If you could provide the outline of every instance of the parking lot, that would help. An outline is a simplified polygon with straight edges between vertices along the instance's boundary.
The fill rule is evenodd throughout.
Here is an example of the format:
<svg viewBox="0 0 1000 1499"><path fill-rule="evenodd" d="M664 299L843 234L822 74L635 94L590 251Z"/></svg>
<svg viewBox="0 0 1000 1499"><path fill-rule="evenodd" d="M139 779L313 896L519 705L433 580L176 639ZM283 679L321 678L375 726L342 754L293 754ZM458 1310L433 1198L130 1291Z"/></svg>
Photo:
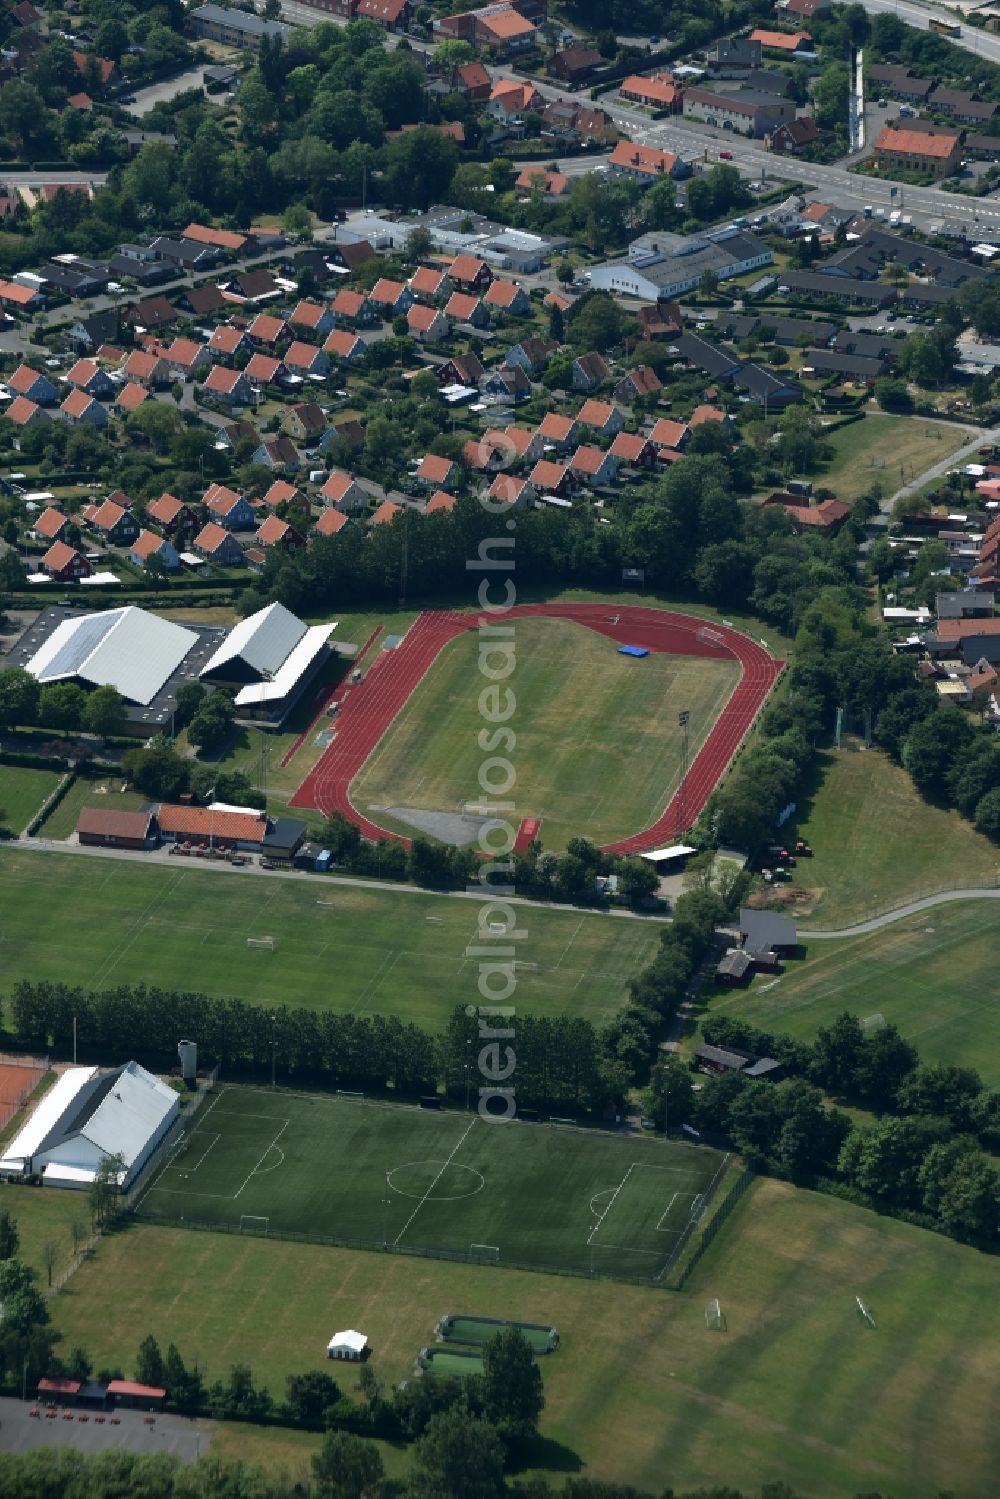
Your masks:
<svg viewBox="0 0 1000 1499"><path fill-rule="evenodd" d="M44 1407L4 1397L0 1402L0 1451L23 1453L41 1447L70 1447L87 1455L114 1448L144 1454L167 1452L185 1461L193 1461L208 1448L211 1438L211 1425L178 1416L160 1414L147 1418L141 1411L125 1410L110 1412L57 1409L53 1416L45 1417Z"/></svg>

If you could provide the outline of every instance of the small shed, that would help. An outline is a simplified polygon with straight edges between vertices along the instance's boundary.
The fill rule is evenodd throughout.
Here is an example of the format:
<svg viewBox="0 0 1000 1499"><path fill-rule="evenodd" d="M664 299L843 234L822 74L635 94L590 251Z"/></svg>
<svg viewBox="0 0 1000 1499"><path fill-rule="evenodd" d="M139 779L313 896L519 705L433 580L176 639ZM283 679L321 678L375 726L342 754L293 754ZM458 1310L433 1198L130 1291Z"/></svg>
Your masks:
<svg viewBox="0 0 1000 1499"><path fill-rule="evenodd" d="M48 1404L70 1405L74 1404L81 1388L81 1381L61 1377L39 1378L37 1392L39 1401Z"/></svg>
<svg viewBox="0 0 1000 1499"><path fill-rule="evenodd" d="M328 1358L347 1361L360 1361L365 1358L369 1350L367 1336L360 1332L349 1329L336 1333L328 1344L327 1351Z"/></svg>
<svg viewBox="0 0 1000 1499"><path fill-rule="evenodd" d="M748 1065L749 1057L745 1054L705 1044L695 1048L694 1057L699 1070L714 1074L741 1072Z"/></svg>
<svg viewBox="0 0 1000 1499"><path fill-rule="evenodd" d="M745 950L753 955L772 952L776 955L795 955L798 945L797 930L794 922L788 918L772 911L743 908L739 914L739 927Z"/></svg>
<svg viewBox="0 0 1000 1499"><path fill-rule="evenodd" d="M753 960L749 954L739 947L727 951L717 967L715 975L717 982L730 985L738 985L744 982L753 969L754 965Z"/></svg>

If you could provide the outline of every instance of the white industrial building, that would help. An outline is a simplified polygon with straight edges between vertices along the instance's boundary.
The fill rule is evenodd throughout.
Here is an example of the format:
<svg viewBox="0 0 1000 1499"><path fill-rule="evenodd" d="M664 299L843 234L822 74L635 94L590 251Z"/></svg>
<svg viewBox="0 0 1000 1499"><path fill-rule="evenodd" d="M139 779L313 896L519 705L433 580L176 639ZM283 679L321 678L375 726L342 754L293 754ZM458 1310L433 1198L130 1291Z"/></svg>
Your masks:
<svg viewBox="0 0 1000 1499"><path fill-rule="evenodd" d="M721 281L773 263L772 250L752 234L737 226L727 226L699 237L686 237L666 232L648 233L631 244L627 258L599 266L591 272L591 287L647 300L670 300L697 287L703 274L709 270Z"/></svg>
<svg viewBox="0 0 1000 1499"><path fill-rule="evenodd" d="M178 1095L134 1060L106 1072L94 1067L74 1067L63 1073L30 1115L15 1138L8 1143L0 1160L0 1175L7 1177L40 1175L44 1185L86 1190L92 1185L105 1157L120 1154L125 1164L118 1184L123 1190L131 1184L177 1116L181 1105Z"/></svg>
<svg viewBox="0 0 1000 1499"><path fill-rule="evenodd" d="M43 685L74 680L84 687L114 686L130 704L149 705L199 641L198 633L131 605L94 614L75 615L60 622L26 663L26 670Z"/></svg>
<svg viewBox="0 0 1000 1499"><path fill-rule="evenodd" d="M273 603L236 625L200 671L202 680L239 688L234 698L240 717L278 724L282 721L326 657L329 638L336 628L336 623L307 626L280 603Z"/></svg>

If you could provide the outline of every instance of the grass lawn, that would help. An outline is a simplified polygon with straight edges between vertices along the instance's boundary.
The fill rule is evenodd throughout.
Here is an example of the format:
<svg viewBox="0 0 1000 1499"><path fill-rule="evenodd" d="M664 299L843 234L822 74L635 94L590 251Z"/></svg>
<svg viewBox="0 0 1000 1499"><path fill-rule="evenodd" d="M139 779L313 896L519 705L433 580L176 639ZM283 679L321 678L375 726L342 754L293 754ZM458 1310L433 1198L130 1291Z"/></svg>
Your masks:
<svg viewBox="0 0 1000 1499"><path fill-rule="evenodd" d="M548 1397L536 1462L562 1473L576 1470L658 1491L729 1483L748 1493L780 1479L814 1499L836 1499L871 1490L928 1499L947 1487L959 1499L984 1499L994 1493L1000 1438L992 1407L1000 1368L1000 1310L995 1293L996 1261L936 1235L782 1183L761 1180L745 1198L681 1294L647 1288L134 1224L104 1241L54 1304L54 1318L68 1345L83 1343L98 1364L118 1361L131 1370L140 1339L151 1331L163 1345L172 1340L212 1378L243 1360L279 1395L288 1373L326 1367L325 1341L340 1326L360 1327L372 1341L375 1369L388 1382L413 1377L415 1357L444 1313L458 1311L539 1322L559 1328L560 1348L539 1362ZM299 1443L268 1432L244 1449L241 1428L239 1451L266 1460L273 1443L279 1463ZM728 1331L707 1331L704 1306L720 1297ZM867 1329L857 1314L854 1296L861 1295L873 1312L878 1330ZM337 1370L347 1393L356 1392L356 1376Z"/></svg>
<svg viewBox="0 0 1000 1499"><path fill-rule="evenodd" d="M757 979L747 991L720 992L709 1004L710 1012L741 1015L759 1026L807 1038L845 1009L862 1016L880 1013L918 1047L922 1060L974 1067L989 1086L1000 1087L1000 1013L996 1004L996 916L989 902L965 902L932 909L862 937L808 943L806 960L787 964L779 982Z"/></svg>
<svg viewBox="0 0 1000 1499"><path fill-rule="evenodd" d="M513 1123L504 1129L472 1112L425 1113L416 1109L248 1087L222 1087L142 1199L141 1214L158 1220L263 1233L325 1235L363 1247L391 1246L405 1252L477 1253L481 1259L656 1280L677 1256L705 1204L722 1179L726 1157L713 1150L655 1140Z"/></svg>
<svg viewBox="0 0 1000 1499"><path fill-rule="evenodd" d="M119 775L96 779L79 777L43 823L38 836L50 839L67 839L74 833L80 813L85 807L119 811L131 811L147 803L148 798L130 789L122 791L123 778Z"/></svg>
<svg viewBox="0 0 1000 1499"><path fill-rule="evenodd" d="M907 773L879 750L864 751L854 740L845 740L841 752L825 751L817 755L815 780L800 799L794 830L814 847L814 858L800 860L794 873L796 885L811 891L808 927L836 930L939 890L995 883L1000 877L1000 850L957 812L933 806L920 796Z"/></svg>
<svg viewBox="0 0 1000 1499"><path fill-rule="evenodd" d="M850 502L879 479L889 494L936 463L944 461L968 440L971 434L958 426L918 418L870 414L862 421L842 428L825 439L833 451L830 460L814 477L814 482L833 490L838 498Z"/></svg>
<svg viewBox="0 0 1000 1499"><path fill-rule="evenodd" d="M59 771L2 764L0 768L0 823L10 827L16 834L23 831L49 795L54 791L61 778Z"/></svg>
<svg viewBox="0 0 1000 1499"><path fill-rule="evenodd" d="M516 733L517 815L542 817L541 839L548 848L561 850L572 835L582 833L603 844L639 831L654 821L676 787L680 772L679 708L690 709L692 754L711 728L740 678L737 663L654 654L635 662L620 656L615 642L570 621L528 618L517 622L515 669L507 681L517 705L509 726ZM483 721L477 703L485 681L478 669L479 637L471 632L452 641L441 653L351 787L352 802L359 808L394 806L453 812L481 797L477 776L484 756L477 739Z"/></svg>
<svg viewBox="0 0 1000 1499"><path fill-rule="evenodd" d="M178 859L168 863L85 859L85 855L28 852L0 849L0 908L3 912L3 990L20 978L49 979L102 989L123 982L145 982L271 1005L275 1002L341 1012L392 1014L436 1030L475 986L478 959L464 954L478 932L478 903L447 896L308 880L201 871ZM574 1014L601 1024L620 1009L630 979L649 963L659 939L661 924L588 913L533 908L525 914L529 935L519 946L519 958L539 966L518 973L518 1007L530 1014ZM246 947L247 936L273 935L278 943L274 952ZM39 911L54 908L61 914L39 941Z"/></svg>
<svg viewBox="0 0 1000 1499"><path fill-rule="evenodd" d="M44 1264L43 1250L46 1243L54 1244L56 1251L53 1274L57 1276L65 1269L72 1257L74 1244L72 1226L76 1221L84 1226L85 1236L90 1236L91 1218L86 1194L49 1188L9 1187L3 1191L2 1205L17 1222L20 1240L18 1257L37 1271L42 1287L46 1284L47 1274Z"/></svg>

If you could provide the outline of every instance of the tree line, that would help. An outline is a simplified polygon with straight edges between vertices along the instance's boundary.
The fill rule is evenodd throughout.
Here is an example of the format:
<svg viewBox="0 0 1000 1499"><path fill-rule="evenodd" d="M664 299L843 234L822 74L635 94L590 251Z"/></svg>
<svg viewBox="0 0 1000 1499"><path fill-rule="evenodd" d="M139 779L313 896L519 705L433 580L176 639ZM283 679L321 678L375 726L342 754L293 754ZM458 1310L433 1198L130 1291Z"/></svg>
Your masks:
<svg viewBox="0 0 1000 1499"><path fill-rule="evenodd" d="M691 1120L698 1128L726 1134L754 1166L804 1185L815 1185L985 1248L995 1249L1000 1228L1000 1178L989 1154L1000 1145L1000 1091L987 1088L974 1068L920 1062L916 1048L891 1024L867 1034L857 1017L845 1011L808 1043L765 1031L738 1018L712 1015L702 1027L706 1042L779 1059L791 1077L780 1084L754 1083L735 1073L709 1079L691 1102ZM825 1107L824 1093L873 1111L871 1121L854 1123L846 1113Z"/></svg>

